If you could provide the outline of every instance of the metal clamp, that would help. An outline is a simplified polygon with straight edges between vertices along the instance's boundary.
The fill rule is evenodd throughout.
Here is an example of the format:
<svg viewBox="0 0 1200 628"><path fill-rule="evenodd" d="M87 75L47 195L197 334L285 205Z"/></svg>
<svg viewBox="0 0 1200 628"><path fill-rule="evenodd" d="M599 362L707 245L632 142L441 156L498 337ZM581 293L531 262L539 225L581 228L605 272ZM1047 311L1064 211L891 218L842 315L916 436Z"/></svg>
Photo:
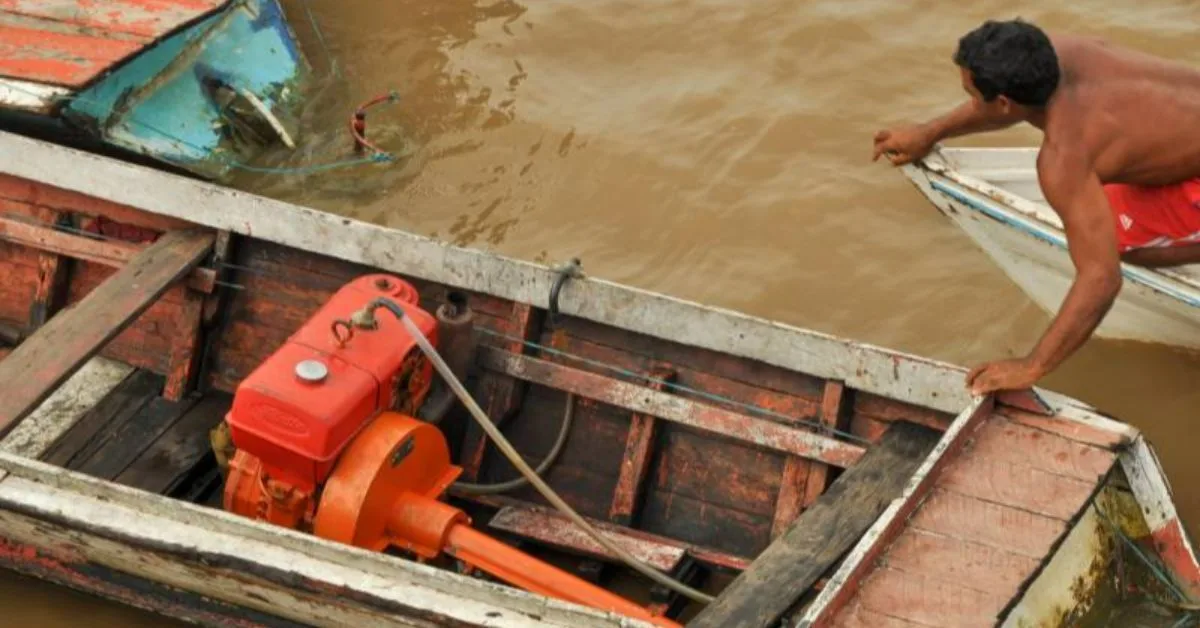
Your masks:
<svg viewBox="0 0 1200 628"><path fill-rule="evenodd" d="M558 276L552 286L549 298L547 324L552 327L556 325L560 317L558 300L561 289L568 278L582 278L583 274L581 268L582 264L579 258L572 258L571 261L557 268Z"/></svg>

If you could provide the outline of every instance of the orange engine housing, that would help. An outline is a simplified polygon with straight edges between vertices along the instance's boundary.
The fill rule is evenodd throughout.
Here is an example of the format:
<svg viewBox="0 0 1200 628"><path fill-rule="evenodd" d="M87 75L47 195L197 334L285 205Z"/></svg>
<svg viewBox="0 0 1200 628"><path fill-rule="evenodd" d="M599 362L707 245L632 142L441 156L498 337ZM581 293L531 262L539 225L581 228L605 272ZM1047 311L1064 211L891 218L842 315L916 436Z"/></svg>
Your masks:
<svg viewBox="0 0 1200 628"><path fill-rule="evenodd" d="M336 320L346 320L378 296L394 300L436 347L437 343L437 320L419 307L417 289L393 275L374 274L360 277L345 285L298 330L279 349L240 383L226 419L232 441L238 452L235 466L246 466L248 455L273 486L261 486L273 492L303 493L306 499L324 482L344 448L371 419L386 409L414 415L429 391L434 369L394 314L380 309L376 314L376 329L356 328L342 345L332 331ZM235 504L233 510L250 515L251 504Z"/></svg>

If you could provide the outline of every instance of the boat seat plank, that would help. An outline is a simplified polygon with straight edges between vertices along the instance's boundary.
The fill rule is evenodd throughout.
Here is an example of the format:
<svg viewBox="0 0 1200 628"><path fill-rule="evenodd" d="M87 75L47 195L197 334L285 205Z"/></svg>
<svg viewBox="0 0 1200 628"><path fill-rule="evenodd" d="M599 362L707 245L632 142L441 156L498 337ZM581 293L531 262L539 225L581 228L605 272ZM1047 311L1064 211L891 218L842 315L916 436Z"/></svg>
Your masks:
<svg viewBox="0 0 1200 628"><path fill-rule="evenodd" d="M1127 434L1095 427L1078 421L1069 421L1054 417L1047 417L1014 408L1002 407L996 411L1015 423L1065 438L1080 443L1112 451L1129 443Z"/></svg>
<svg viewBox="0 0 1200 628"><path fill-rule="evenodd" d="M189 272L212 247L214 236L210 231L173 231L165 234L71 308L59 313L26 340L0 364L0 381L6 385L0 397L0 436L6 434L18 421L35 408L83 364L148 308L174 283Z"/></svg>
<svg viewBox="0 0 1200 628"><path fill-rule="evenodd" d="M957 628L965 626L991 626L1010 598L1003 591L983 591L937 580L883 566L864 581L857 599L863 608L933 628Z"/></svg>
<svg viewBox="0 0 1200 628"><path fill-rule="evenodd" d="M939 441L940 432L910 423L896 423L860 460L839 476L826 492L792 523L791 527L771 545L710 604L701 611L689 625L699 628L710 626L772 626L871 526L891 501L901 496L912 475Z"/></svg>
<svg viewBox="0 0 1200 628"><path fill-rule="evenodd" d="M131 464L115 477L115 482L159 494L169 494L211 451L209 431L222 421L232 403L232 397L222 393L210 393L181 416L150 445L143 450Z"/></svg>
<svg viewBox="0 0 1200 628"><path fill-rule="evenodd" d="M35 19L43 29L50 31L81 31L92 32L110 38L125 35L144 43L148 43L226 4L230 0L106 0L99 2L80 0L4 0L0 5L0 20L9 15Z"/></svg>

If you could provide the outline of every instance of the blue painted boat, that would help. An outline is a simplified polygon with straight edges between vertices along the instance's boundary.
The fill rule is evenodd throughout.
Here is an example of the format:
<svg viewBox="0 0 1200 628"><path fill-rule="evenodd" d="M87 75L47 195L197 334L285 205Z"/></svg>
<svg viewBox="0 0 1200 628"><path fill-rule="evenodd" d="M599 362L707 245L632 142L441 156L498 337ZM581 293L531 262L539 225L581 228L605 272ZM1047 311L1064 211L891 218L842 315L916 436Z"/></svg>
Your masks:
<svg viewBox="0 0 1200 628"><path fill-rule="evenodd" d="M294 115L310 70L278 0L117 0L101 3L78 0L16 0L0 3L0 127L61 142L108 150L178 168L207 179L221 180L266 148L296 145Z"/></svg>

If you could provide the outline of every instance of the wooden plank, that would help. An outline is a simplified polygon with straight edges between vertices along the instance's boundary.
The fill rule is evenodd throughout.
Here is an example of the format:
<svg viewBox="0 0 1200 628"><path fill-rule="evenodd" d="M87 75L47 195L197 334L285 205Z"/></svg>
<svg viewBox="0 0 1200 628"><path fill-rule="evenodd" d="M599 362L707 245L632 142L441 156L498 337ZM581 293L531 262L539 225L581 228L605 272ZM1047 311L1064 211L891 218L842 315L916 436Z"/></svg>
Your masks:
<svg viewBox="0 0 1200 628"><path fill-rule="evenodd" d="M894 501L864 535L830 580L830 584L805 611L802 620L806 627L824 627L856 594L864 578L873 570L877 559L906 526L910 517L934 488L944 469L958 454L977 430L995 411L995 400L993 396L976 397L953 421L927 459L923 461L900 499Z"/></svg>
<svg viewBox="0 0 1200 628"><path fill-rule="evenodd" d="M637 512L640 507L645 481L652 457L652 450L657 434L657 421L654 417L635 412L632 416L624 454L622 458L621 468L609 513L609 520L620 525L631 525L636 519ZM662 392L664 386L662 382L672 382L675 377L675 372L667 367L661 367L652 370L649 375L659 381L651 382L650 389Z"/></svg>
<svg viewBox="0 0 1200 628"><path fill-rule="evenodd" d="M982 544L1039 559L1044 558L1067 528L1067 523L1061 520L1020 509L993 503L938 488L933 490L925 502L912 518L910 524L912 529L931 532L966 541Z"/></svg>
<svg viewBox="0 0 1200 628"><path fill-rule="evenodd" d="M118 268L127 264L146 248L146 246L114 239L100 240L60 231L48 226L34 224L11 218L0 217L0 239L10 242L38 249L47 253L67 256ZM196 268L189 271L186 278L189 288L208 294L215 290L215 273L214 269Z"/></svg>
<svg viewBox="0 0 1200 628"><path fill-rule="evenodd" d="M672 553L676 550L663 548L676 548L703 563L731 570L739 571L748 567L751 562L750 558L716 550L705 546L690 544L674 539L585 517L597 529L620 534L629 539L663 547L653 551L657 553ZM547 506L541 506L513 498L500 496L463 496L468 500L488 506L502 509L511 508L519 512L535 513L555 527L574 525L568 518ZM592 554L594 557L612 559L604 548L597 545L565 545L561 546L583 553L590 551L603 552ZM566 536L561 534L558 538L565 543ZM540 534L539 530L530 530L536 534Z"/></svg>
<svg viewBox="0 0 1200 628"><path fill-rule="evenodd" d="M56 211L79 214L97 219L107 219L110 226L131 225L158 232L191 228L197 226L185 218L165 215L158 212L139 210L129 206L102 199L89 192L73 191L40 183L36 180L20 178L0 172L0 198L6 201L2 205L7 213L16 212L33 214L30 209L36 207L48 208ZM144 189L146 183L142 180L138 185ZM20 211L19 206L25 206L25 211ZM120 234L107 234L115 237Z"/></svg>
<svg viewBox="0 0 1200 628"><path fill-rule="evenodd" d="M864 454L861 447L770 421L728 411L601 375L526 356L517 355L488 347L480 347L480 361L485 367L543 385L566 391L629 410L647 414L764 447L828 463L844 468L853 464Z"/></svg>
<svg viewBox="0 0 1200 628"><path fill-rule="evenodd" d="M803 460L795 456L788 456L784 463L779 490L776 500L771 533L771 539L775 540L785 532L791 524L802 512L805 500L805 488L807 484L809 475L819 464Z"/></svg>
<svg viewBox="0 0 1200 628"><path fill-rule="evenodd" d="M100 357L93 357L0 442L0 450L32 458L38 458L46 454L55 443L79 423L97 405L131 375L133 369L127 365Z"/></svg>
<svg viewBox="0 0 1200 628"><path fill-rule="evenodd" d="M119 39L130 37L141 43L148 43L193 20L197 19L224 4L225 0L106 0L102 3L84 2L77 0L2 0L0 4L0 16L13 15L39 20L43 30L89 32L108 39Z"/></svg>
<svg viewBox="0 0 1200 628"><path fill-rule="evenodd" d="M44 461L63 468L76 468L90 457L105 440L105 435L114 423L137 412L160 392L164 381L161 377L145 370L136 370L126 377L107 394L90 408L66 433L57 438L44 454Z"/></svg>
<svg viewBox="0 0 1200 628"><path fill-rule="evenodd" d="M1036 429L1077 442L1113 451L1129 443L1128 435L1122 432L1112 431L1089 425L1081 421L1066 420L1062 417L1047 417L1009 407L999 407L997 412L1017 424Z"/></svg>
<svg viewBox="0 0 1200 628"><path fill-rule="evenodd" d="M5 389L0 396L0 436L6 435L17 422L43 401L65 380L109 341L124 329L176 281L186 274L207 253L213 242L213 234L199 231L179 231L166 234L72 308L56 316L20 346L0 364L0 379Z"/></svg>
<svg viewBox="0 0 1200 628"><path fill-rule="evenodd" d="M170 401L179 401L191 390L195 382L195 375L200 359L199 345L201 333L202 312L204 304L204 295L190 290L184 292L184 301L178 314L168 359L169 371L163 396Z"/></svg>
<svg viewBox="0 0 1200 628"><path fill-rule="evenodd" d="M1003 609L1009 598L1004 593L982 591L884 567L867 579L858 598L864 608L914 622L925 626L941 628L956 628L964 626L993 626L997 616Z"/></svg>
<svg viewBox="0 0 1200 628"><path fill-rule="evenodd" d="M80 471L101 479L113 479L125 470L153 443L198 402L198 398L191 397L179 402L170 401L162 397L153 397L138 411L118 425L110 425L101 438L101 442L91 457L75 468Z"/></svg>
<svg viewBox="0 0 1200 628"><path fill-rule="evenodd" d="M38 278L33 301L31 305L28 323L28 327L31 331L39 328L64 306L66 301L69 277L70 261L53 252L40 252L38 256ZM50 210L41 210L39 218L48 223L55 223L61 214ZM4 230L0 227L0 238Z"/></svg>
<svg viewBox="0 0 1200 628"><path fill-rule="evenodd" d="M228 395L213 393L205 397L168 428L153 444L143 450L131 464L115 477L116 482L158 494L167 494L211 451L209 430L222 421L233 400Z"/></svg>
<svg viewBox="0 0 1200 628"><path fill-rule="evenodd" d="M901 572L919 574L930 579L953 584L960 584L976 590L1001 592L1016 592L1038 568L1043 560L999 548L917 529L910 529L899 536L886 553L885 563Z"/></svg>
<svg viewBox="0 0 1200 628"><path fill-rule="evenodd" d="M872 524L890 501L900 496L912 475L938 443L938 431L908 423L897 423L858 462L840 476L825 494L798 518L782 537L773 543L710 604L688 624L697 628L716 626L772 626L860 537Z"/></svg>
<svg viewBox="0 0 1200 628"><path fill-rule="evenodd" d="M1063 520L1073 519L1090 500L1097 483L1066 477L1031 467L1023 462L996 461L969 448L947 468L938 487L979 499L1026 510Z"/></svg>
<svg viewBox="0 0 1200 628"><path fill-rule="evenodd" d="M970 449L975 454L997 463L1023 464L1050 473L1094 483L1107 474L1118 458L1114 452L1094 446L1081 443L1038 429L1018 424L1002 417L996 417L989 421L977 432Z"/></svg>
<svg viewBox="0 0 1200 628"><path fill-rule="evenodd" d="M785 481L781 487L771 538L776 538L783 533L805 505L813 503L827 488L830 477L828 465L805 462L794 457L789 457L785 463L784 476ZM825 386L821 408L821 423L829 428L843 430L847 428L849 414L843 400L846 395L844 384L836 381L828 381ZM806 467L802 473L797 468L801 466ZM802 474L803 482L797 483Z"/></svg>
<svg viewBox="0 0 1200 628"><path fill-rule="evenodd" d="M546 512L508 507L498 512L488 523L489 527L541 542L559 548L581 552L594 557L616 560L615 556L571 522L555 518ZM639 560L663 572L670 572L679 564L685 554L685 548L653 542L626 534L620 528L607 526L598 529L609 540L628 552Z"/></svg>
<svg viewBox="0 0 1200 628"><path fill-rule="evenodd" d="M864 608L861 603L856 602L850 606L837 617L833 625L836 628L929 628L923 625Z"/></svg>
<svg viewBox="0 0 1200 628"><path fill-rule="evenodd" d="M492 374L486 385L488 390L486 412L498 425L504 423L520 407L527 385L513 377L502 377ZM526 303L512 303L506 333L517 338L533 340L539 336L544 316ZM463 457L463 477L473 480L477 478L483 464L489 440L476 422L470 421L466 428L465 440L467 453ZM509 352L521 354L529 350L522 342L506 341L500 345Z"/></svg>
<svg viewBox="0 0 1200 628"><path fill-rule="evenodd" d="M22 80L72 87L80 87L120 60L141 49L139 43L82 35L56 33L0 24L0 75Z"/></svg>

